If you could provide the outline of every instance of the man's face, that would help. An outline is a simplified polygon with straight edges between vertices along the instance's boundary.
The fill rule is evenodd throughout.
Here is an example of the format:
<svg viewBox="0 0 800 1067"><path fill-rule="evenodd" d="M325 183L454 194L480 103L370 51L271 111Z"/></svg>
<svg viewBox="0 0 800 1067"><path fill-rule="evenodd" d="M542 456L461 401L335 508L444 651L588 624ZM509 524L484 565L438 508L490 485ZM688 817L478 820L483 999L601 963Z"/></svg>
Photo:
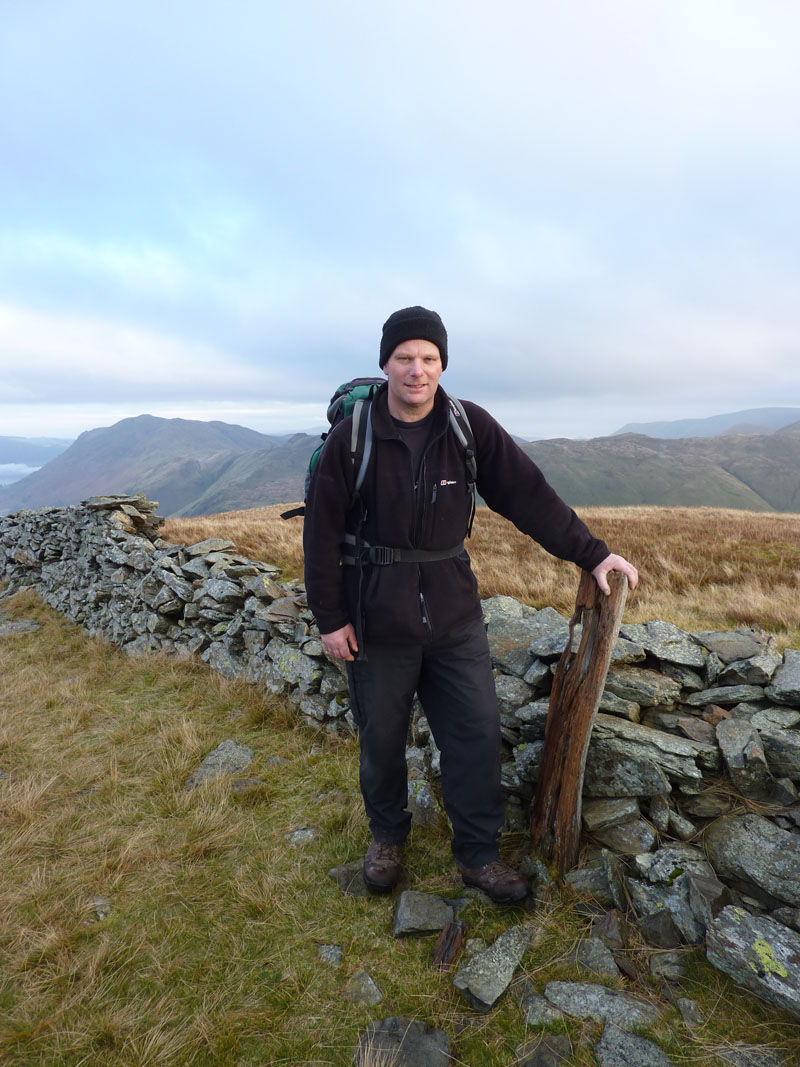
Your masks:
<svg viewBox="0 0 800 1067"><path fill-rule="evenodd" d="M427 415L432 409L438 382L443 370L438 347L431 342L419 339L406 341L396 347L385 364L383 369L388 379L388 402L390 414L404 421L415 421Z"/></svg>

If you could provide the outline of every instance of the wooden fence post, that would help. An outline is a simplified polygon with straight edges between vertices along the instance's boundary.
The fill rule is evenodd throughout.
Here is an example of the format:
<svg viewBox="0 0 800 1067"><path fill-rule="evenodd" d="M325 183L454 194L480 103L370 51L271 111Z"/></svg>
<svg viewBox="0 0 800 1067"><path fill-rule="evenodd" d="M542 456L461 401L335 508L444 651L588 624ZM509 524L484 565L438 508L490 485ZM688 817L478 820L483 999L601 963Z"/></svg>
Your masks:
<svg viewBox="0 0 800 1067"><path fill-rule="evenodd" d="M575 612L570 622L569 641L560 659L553 683L537 791L532 813L531 834L533 847L546 859L556 864L562 876L574 866L578 859L581 825L581 803L586 759L592 727L604 686L626 599L628 584L626 575L618 572L609 572L610 596L603 595L591 574L583 570L578 590ZM574 626L582 621L582 636L576 653L572 650Z"/></svg>

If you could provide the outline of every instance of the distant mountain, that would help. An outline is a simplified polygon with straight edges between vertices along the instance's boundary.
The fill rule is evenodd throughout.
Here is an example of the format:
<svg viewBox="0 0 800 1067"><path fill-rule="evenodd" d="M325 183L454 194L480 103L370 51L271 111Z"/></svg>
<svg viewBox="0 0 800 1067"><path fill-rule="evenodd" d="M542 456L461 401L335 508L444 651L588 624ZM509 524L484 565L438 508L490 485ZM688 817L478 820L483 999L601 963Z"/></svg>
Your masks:
<svg viewBox="0 0 800 1067"><path fill-rule="evenodd" d="M223 422L204 422L143 415L84 433L68 448L34 473L0 491L0 509L7 512L25 508L76 503L90 495L119 492L142 492L159 502L161 515L206 513L194 505L195 499L204 497L221 480L229 484L231 497L243 501L230 507L249 507L267 502L259 489L252 486L252 474L243 476L243 484L238 483L236 461L244 454L261 453L261 469L279 483L294 473L300 485L307 460L317 440L309 437L304 459L298 457L293 435L273 436ZM222 495L216 492L215 498L222 502Z"/></svg>
<svg viewBox="0 0 800 1067"><path fill-rule="evenodd" d="M617 436L630 433L658 438L712 437L719 434L736 432L745 434L768 433L778 430L800 419L800 408L759 408L708 417L659 422L637 423L628 423L611 436ZM733 430L737 425L744 428Z"/></svg>
<svg viewBox="0 0 800 1067"><path fill-rule="evenodd" d="M641 505L698 506L800 512L800 420L770 435L677 439L663 439L631 434L580 441L562 439L536 442L521 447L539 465L555 489L572 505Z"/></svg>
<svg viewBox="0 0 800 1067"><path fill-rule="evenodd" d="M320 438L305 434L270 436L229 424L141 416L81 435L70 448L30 476L0 491L0 511L74 503L98 493L141 492L159 503L159 514L191 516L301 500L309 457ZM631 434L580 441L562 439L521 443L521 447L540 466L560 495L572 505L629 505L701 506L800 512L800 419L770 434L667 439Z"/></svg>

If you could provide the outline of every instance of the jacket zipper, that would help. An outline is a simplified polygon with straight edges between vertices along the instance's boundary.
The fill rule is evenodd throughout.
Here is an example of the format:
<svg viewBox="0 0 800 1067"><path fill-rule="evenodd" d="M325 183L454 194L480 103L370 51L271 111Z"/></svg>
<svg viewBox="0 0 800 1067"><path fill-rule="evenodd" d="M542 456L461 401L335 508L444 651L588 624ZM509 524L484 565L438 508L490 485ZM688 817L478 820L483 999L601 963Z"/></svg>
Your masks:
<svg viewBox="0 0 800 1067"><path fill-rule="evenodd" d="M425 493L427 466L427 454L436 439L442 435L437 435L433 440L429 441L420 465L418 479L414 480L414 473L412 467L412 480L414 491L417 516L415 535L415 542L418 546L425 531L425 522L427 511ZM422 623L429 637L433 636L432 627L429 620L426 602L422 586L422 573L420 565L418 565L418 593ZM430 502L431 506L436 502L438 487L434 482Z"/></svg>

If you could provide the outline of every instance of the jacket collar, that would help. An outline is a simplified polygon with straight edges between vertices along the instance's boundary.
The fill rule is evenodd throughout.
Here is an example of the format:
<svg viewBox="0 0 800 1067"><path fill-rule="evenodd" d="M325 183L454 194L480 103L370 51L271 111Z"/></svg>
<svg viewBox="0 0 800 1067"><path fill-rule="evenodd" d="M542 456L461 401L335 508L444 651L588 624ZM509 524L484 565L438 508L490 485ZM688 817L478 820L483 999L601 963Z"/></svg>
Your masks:
<svg viewBox="0 0 800 1067"><path fill-rule="evenodd" d="M385 439L400 437L388 408L388 383L383 383L374 396L372 407L373 431L377 437ZM447 428L449 417L449 411L446 393L439 384L434 397L434 404L433 433L437 436Z"/></svg>

